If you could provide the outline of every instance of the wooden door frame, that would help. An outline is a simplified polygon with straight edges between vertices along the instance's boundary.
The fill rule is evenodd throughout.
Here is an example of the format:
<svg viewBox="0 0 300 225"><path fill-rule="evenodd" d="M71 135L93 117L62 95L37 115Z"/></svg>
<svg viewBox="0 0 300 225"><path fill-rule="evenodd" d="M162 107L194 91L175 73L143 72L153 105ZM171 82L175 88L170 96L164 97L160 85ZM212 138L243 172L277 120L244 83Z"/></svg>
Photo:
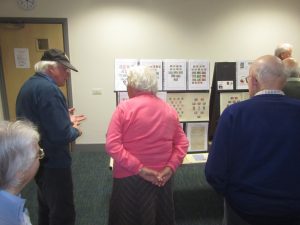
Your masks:
<svg viewBox="0 0 300 225"><path fill-rule="evenodd" d="M0 23L22 24L61 24L62 26L63 38L64 52L69 56L70 56L69 51L68 30L68 25L67 18L31 18L11 17L0 17ZM3 116L5 120L9 120L8 103L6 92L6 88L5 84L3 66L3 62L0 53L0 87L2 103L3 112ZM67 102L69 107L73 107L72 94L71 81L71 77L67 80L66 84L67 90Z"/></svg>

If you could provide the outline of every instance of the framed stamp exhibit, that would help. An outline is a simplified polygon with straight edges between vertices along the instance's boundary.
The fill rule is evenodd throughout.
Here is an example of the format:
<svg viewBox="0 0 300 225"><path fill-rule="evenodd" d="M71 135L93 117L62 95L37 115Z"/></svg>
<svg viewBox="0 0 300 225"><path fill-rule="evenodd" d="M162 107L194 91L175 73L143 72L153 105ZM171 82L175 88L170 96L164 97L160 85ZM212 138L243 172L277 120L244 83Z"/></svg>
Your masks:
<svg viewBox="0 0 300 225"><path fill-rule="evenodd" d="M187 89L190 90L209 90L210 80L209 61L203 60L189 60L188 63L188 82Z"/></svg>
<svg viewBox="0 0 300 225"><path fill-rule="evenodd" d="M186 60L182 59L166 59L164 60L163 61L163 66L164 82L163 89L166 90L186 90L187 85L186 82L186 64L187 64Z"/></svg>
<svg viewBox="0 0 300 225"><path fill-rule="evenodd" d="M187 137L190 143L188 150L188 152L194 152L203 151L207 151L208 149L208 135L207 137L208 131L208 122L204 123L187 123L186 126L186 131Z"/></svg>
<svg viewBox="0 0 300 225"><path fill-rule="evenodd" d="M167 102L174 107L178 114L180 121L208 121L209 119L209 93L187 93L183 92L185 93L168 93L167 96Z"/></svg>
<svg viewBox="0 0 300 225"><path fill-rule="evenodd" d="M222 92L224 93L220 93L220 115L224 110L225 108L235 103L240 102L244 100L249 99L249 93L247 92Z"/></svg>

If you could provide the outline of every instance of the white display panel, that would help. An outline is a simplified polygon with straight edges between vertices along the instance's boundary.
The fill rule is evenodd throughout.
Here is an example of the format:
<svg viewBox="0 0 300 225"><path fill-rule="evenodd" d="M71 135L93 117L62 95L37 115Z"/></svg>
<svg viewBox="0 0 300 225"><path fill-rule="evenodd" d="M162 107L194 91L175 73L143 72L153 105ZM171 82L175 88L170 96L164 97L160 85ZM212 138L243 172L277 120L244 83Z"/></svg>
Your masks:
<svg viewBox="0 0 300 225"><path fill-rule="evenodd" d="M180 59L166 59L164 60L163 61L163 68L164 80L163 89L166 90L186 90L187 85L186 84L186 60Z"/></svg>
<svg viewBox="0 0 300 225"><path fill-rule="evenodd" d="M201 60L189 60L188 65L188 90L209 90L210 79L209 78L210 71L209 70L209 61Z"/></svg>
<svg viewBox="0 0 300 225"><path fill-rule="evenodd" d="M127 73L128 69L138 64L138 60L136 59L115 59L115 91L125 91L127 90L126 85L127 77Z"/></svg>
<svg viewBox="0 0 300 225"><path fill-rule="evenodd" d="M248 84L247 86L246 78L249 74L249 69L253 61L248 60L246 61L237 61L236 64L236 88L237 90L248 89Z"/></svg>
<svg viewBox="0 0 300 225"><path fill-rule="evenodd" d="M140 61L140 65L147 66L155 70L157 76L158 82L158 90L163 90L163 75L162 64L162 60L160 59L141 59Z"/></svg>

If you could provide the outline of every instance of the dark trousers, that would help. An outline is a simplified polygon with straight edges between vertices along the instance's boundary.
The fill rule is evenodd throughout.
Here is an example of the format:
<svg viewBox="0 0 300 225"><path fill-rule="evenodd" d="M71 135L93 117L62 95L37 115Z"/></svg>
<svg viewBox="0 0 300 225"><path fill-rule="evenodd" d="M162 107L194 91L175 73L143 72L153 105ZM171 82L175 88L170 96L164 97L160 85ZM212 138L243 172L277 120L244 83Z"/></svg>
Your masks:
<svg viewBox="0 0 300 225"><path fill-rule="evenodd" d="M73 185L71 168L46 168L40 167L40 168L35 178L38 188L38 203L39 207L38 216L38 225L75 225L75 211L73 193Z"/></svg>
<svg viewBox="0 0 300 225"><path fill-rule="evenodd" d="M226 201L225 199L224 202L224 210L223 225L250 225L250 224L237 214L229 205Z"/></svg>

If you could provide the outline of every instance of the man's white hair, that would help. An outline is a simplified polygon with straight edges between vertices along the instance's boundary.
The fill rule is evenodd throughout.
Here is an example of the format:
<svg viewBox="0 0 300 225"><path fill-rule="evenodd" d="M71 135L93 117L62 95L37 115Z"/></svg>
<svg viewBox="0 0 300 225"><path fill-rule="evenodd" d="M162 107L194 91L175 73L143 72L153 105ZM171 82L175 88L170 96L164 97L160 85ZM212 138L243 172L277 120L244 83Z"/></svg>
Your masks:
<svg viewBox="0 0 300 225"><path fill-rule="evenodd" d="M45 73L50 66L57 67L58 65L59 64L55 61L40 61L36 63L34 67L35 68L35 72L38 72Z"/></svg>

